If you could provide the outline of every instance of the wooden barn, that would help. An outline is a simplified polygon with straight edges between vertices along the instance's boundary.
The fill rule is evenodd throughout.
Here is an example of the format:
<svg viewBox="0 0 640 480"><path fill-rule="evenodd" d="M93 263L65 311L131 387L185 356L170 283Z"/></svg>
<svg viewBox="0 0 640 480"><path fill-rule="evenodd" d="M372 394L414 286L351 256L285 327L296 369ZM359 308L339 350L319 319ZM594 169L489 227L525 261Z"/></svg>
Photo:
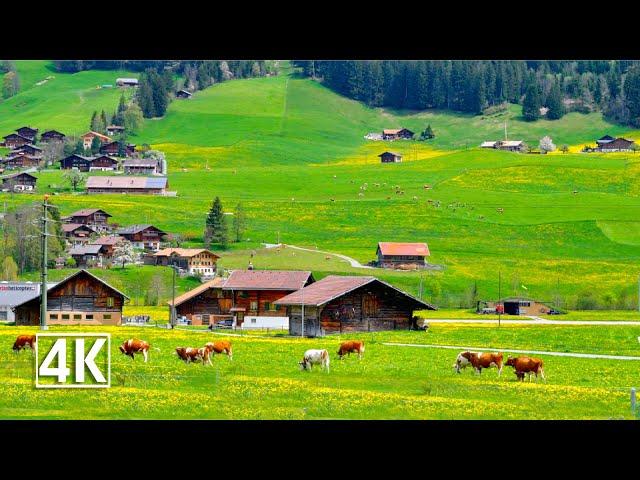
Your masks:
<svg viewBox="0 0 640 480"><path fill-rule="evenodd" d="M74 259L78 268L102 266L102 256L101 252L102 246L93 244L87 244L83 245L77 245L71 248L68 252L70 256Z"/></svg>
<svg viewBox="0 0 640 480"><path fill-rule="evenodd" d="M43 132L40 138L40 142L44 143L57 142L63 142L66 137L63 133L55 130L50 130Z"/></svg>
<svg viewBox="0 0 640 480"><path fill-rule="evenodd" d="M107 133L110 136L121 133L125 131L125 127L116 125L110 125L106 127Z"/></svg>
<svg viewBox="0 0 640 480"><path fill-rule="evenodd" d="M234 270L226 280L218 277L177 298L175 302L177 318L185 317L196 325L213 323L220 319L233 319L237 327L262 325L269 321L280 323L287 314L285 307L276 305L277 300L314 282L311 271L245 270Z"/></svg>
<svg viewBox="0 0 640 480"><path fill-rule="evenodd" d="M416 326L413 316L415 310L435 310L435 307L404 292L389 284L371 276L344 276L330 275L317 282L277 300L276 305L286 307L289 320L289 331L290 335L321 336L328 333L409 329ZM304 318L304 334L302 331Z"/></svg>
<svg viewBox="0 0 640 480"><path fill-rule="evenodd" d="M117 78L116 81L116 85L120 87L136 87L140 84L139 83L138 79L134 78Z"/></svg>
<svg viewBox="0 0 640 480"><path fill-rule="evenodd" d="M9 156L3 160L4 166L8 169L33 168L38 166L42 160L42 157L32 156L28 154L20 152L19 154Z"/></svg>
<svg viewBox="0 0 640 480"><path fill-rule="evenodd" d="M409 139L413 139L415 133L405 128L399 129L383 129L382 136L383 140Z"/></svg>
<svg viewBox="0 0 640 480"><path fill-rule="evenodd" d="M101 209L90 208L92 209L84 209L74 212L69 215L62 218L63 222L74 224L78 224L90 226L95 232L105 231L109 230L110 227L108 223L109 219L112 215Z"/></svg>
<svg viewBox="0 0 640 480"><path fill-rule="evenodd" d="M381 158L381 163L398 163L402 161L402 155L398 153L394 152L391 152L387 151L377 156Z"/></svg>
<svg viewBox="0 0 640 480"><path fill-rule="evenodd" d="M31 144L32 140L28 138L22 136L16 133L11 133L11 134L4 136L4 146L8 148L13 149L20 147L27 144Z"/></svg>
<svg viewBox="0 0 640 480"><path fill-rule="evenodd" d="M632 152L635 145L635 143L633 140L629 140L621 137L612 140L606 141L598 140L598 146L596 149L597 151L605 153L618 152Z"/></svg>
<svg viewBox="0 0 640 480"><path fill-rule="evenodd" d="M81 270L77 272L47 289L47 324L72 325L120 325L122 321L122 309L127 296L102 280L85 270ZM17 326L34 326L39 324L41 296L39 295L18 305L13 308Z"/></svg>
<svg viewBox="0 0 640 480"><path fill-rule="evenodd" d="M192 93L186 90L182 89L176 92L176 98L183 99L187 99L191 98L192 94Z"/></svg>
<svg viewBox="0 0 640 480"><path fill-rule="evenodd" d="M38 129L34 129L30 127L25 126L17 129L16 130L17 133L23 137L30 139L32 141L34 141L36 136L38 132Z"/></svg>
<svg viewBox="0 0 640 480"><path fill-rule="evenodd" d="M135 248L156 251L160 249L160 244L164 237L167 233L149 224L145 224L141 225L133 225L116 230L116 234L131 242Z"/></svg>
<svg viewBox="0 0 640 480"><path fill-rule="evenodd" d="M424 267L426 264L426 257L430 255L429 246L425 243L389 242L379 242L376 252L377 258L377 266L383 268L395 268Z"/></svg>
<svg viewBox="0 0 640 480"><path fill-rule="evenodd" d="M145 159L132 159L124 160L122 165L125 175L154 175L162 173L162 164L161 160L149 158Z"/></svg>
<svg viewBox="0 0 640 480"><path fill-rule="evenodd" d="M30 144L26 144L21 147L18 148L11 152L12 153L20 153L27 154L31 156L34 156L41 157L43 152L42 149L34 145Z"/></svg>
<svg viewBox="0 0 640 480"><path fill-rule="evenodd" d="M97 232L90 226L77 223L63 223L61 226L66 239L71 245L75 245L88 243L90 237Z"/></svg>
<svg viewBox="0 0 640 480"><path fill-rule="evenodd" d="M165 195L168 187L168 182L166 177L120 176L92 176L87 179L86 186L86 190L89 194L112 193L144 194L157 195Z"/></svg>
<svg viewBox="0 0 640 480"><path fill-rule="evenodd" d="M121 148L119 141L110 141L112 142L105 143L101 146L99 152L105 155L118 156ZM134 156L136 144L127 144L123 146L124 157Z"/></svg>
<svg viewBox="0 0 640 480"><path fill-rule="evenodd" d="M95 157L89 157L77 154L74 153L60 160L60 169L76 169L80 171L85 172L90 171L92 162Z"/></svg>
<svg viewBox="0 0 640 480"><path fill-rule="evenodd" d="M23 172L17 174L0 177L0 179L3 191L24 192L33 192L36 188L37 177L34 176L28 173Z"/></svg>
<svg viewBox="0 0 640 480"><path fill-rule="evenodd" d="M91 244L100 246L100 253L104 259L111 259L114 253L115 247L128 241L122 237L115 235L110 235L97 238Z"/></svg>

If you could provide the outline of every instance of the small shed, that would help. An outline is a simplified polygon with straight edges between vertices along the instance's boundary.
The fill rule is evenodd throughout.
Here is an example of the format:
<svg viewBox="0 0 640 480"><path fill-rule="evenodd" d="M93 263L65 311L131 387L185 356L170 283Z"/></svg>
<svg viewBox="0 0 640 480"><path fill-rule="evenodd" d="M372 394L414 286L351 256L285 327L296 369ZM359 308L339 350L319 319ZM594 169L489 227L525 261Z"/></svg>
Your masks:
<svg viewBox="0 0 640 480"><path fill-rule="evenodd" d="M134 78L117 78L116 81L116 85L120 87L136 87L140 84L139 83L138 79Z"/></svg>
<svg viewBox="0 0 640 480"><path fill-rule="evenodd" d="M191 98L192 94L192 93L186 90L182 89L176 92L176 98L184 99L188 99Z"/></svg>
<svg viewBox="0 0 640 480"><path fill-rule="evenodd" d="M381 163L398 163L402 161L402 155L398 153L387 151L377 156L381 158Z"/></svg>

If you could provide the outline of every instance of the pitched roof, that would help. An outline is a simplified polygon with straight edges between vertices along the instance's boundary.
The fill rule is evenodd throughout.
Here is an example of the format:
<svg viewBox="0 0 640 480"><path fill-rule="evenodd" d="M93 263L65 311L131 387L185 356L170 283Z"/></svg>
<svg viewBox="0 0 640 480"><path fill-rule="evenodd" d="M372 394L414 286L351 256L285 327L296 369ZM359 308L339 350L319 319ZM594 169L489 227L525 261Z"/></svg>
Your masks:
<svg viewBox="0 0 640 480"><path fill-rule="evenodd" d="M77 157L83 160L87 161L91 161L95 159L95 157L91 156L86 156L74 153L73 153L62 159L65 160L73 157Z"/></svg>
<svg viewBox="0 0 640 480"><path fill-rule="evenodd" d="M395 152L386 151L382 153L377 156L381 157L387 154L390 154L394 156L400 157L403 156L399 153Z"/></svg>
<svg viewBox="0 0 640 480"><path fill-rule="evenodd" d="M383 255L393 255L416 256L429 256L430 252L426 243L417 243L395 242L378 242L378 248Z"/></svg>
<svg viewBox="0 0 640 480"><path fill-rule="evenodd" d="M41 137L45 136L58 135L65 136L63 133L56 130L49 130L42 133Z"/></svg>
<svg viewBox="0 0 640 480"><path fill-rule="evenodd" d="M125 127L116 125L110 125L105 128L108 130L125 130Z"/></svg>
<svg viewBox="0 0 640 480"><path fill-rule="evenodd" d="M479 146L482 148L491 148L495 147L497 142L495 141L485 141Z"/></svg>
<svg viewBox="0 0 640 480"><path fill-rule="evenodd" d="M303 287L310 279L314 281L310 271L263 270L234 270L226 280L223 289L228 290L287 290L294 291Z"/></svg>
<svg viewBox="0 0 640 480"><path fill-rule="evenodd" d="M157 167L159 163L157 159L128 159L123 161L123 167L136 166L153 167Z"/></svg>
<svg viewBox="0 0 640 480"><path fill-rule="evenodd" d="M615 140L615 138L609 135L606 135L597 140L597 142L603 143L608 142L614 140Z"/></svg>
<svg viewBox="0 0 640 480"><path fill-rule="evenodd" d="M81 134L81 138L87 137L88 136L92 136L97 137L102 140L109 141L111 140L111 137L105 135L98 132L92 131L90 131L86 133L82 135Z"/></svg>
<svg viewBox="0 0 640 480"><path fill-rule="evenodd" d="M21 138L27 141L31 142L32 139L28 137L26 137L17 133L10 133L10 134L3 137L5 139L17 137Z"/></svg>
<svg viewBox="0 0 640 480"><path fill-rule="evenodd" d="M68 233L72 232L79 228L85 228L89 230L94 231L91 227L88 226L83 224L71 223L64 223L63 222L62 227L63 232Z"/></svg>
<svg viewBox="0 0 640 480"><path fill-rule="evenodd" d="M86 186L88 188L119 189L159 189L166 188L167 184L167 177L148 177L126 176L92 176L87 179Z"/></svg>
<svg viewBox="0 0 640 480"><path fill-rule="evenodd" d="M163 234L166 233L158 228L150 224L136 224L132 225L118 229L116 232L118 235L125 234L134 234L149 228L157 230Z"/></svg>
<svg viewBox="0 0 640 480"><path fill-rule="evenodd" d="M500 146L510 147L514 147L519 146L524 142L521 140L513 140L511 141L508 140L500 142Z"/></svg>
<svg viewBox="0 0 640 480"><path fill-rule="evenodd" d="M102 245L94 244L86 244L88 245L76 246L73 247L68 251L69 255L82 255L91 254L95 255L99 254L102 247Z"/></svg>
<svg viewBox="0 0 640 480"><path fill-rule="evenodd" d="M100 237L93 241L93 244L98 245L115 245L120 242L125 241L122 237L116 235L112 235L110 236L106 236Z"/></svg>
<svg viewBox="0 0 640 480"><path fill-rule="evenodd" d="M399 133L402 129L383 129L383 134L395 134Z"/></svg>
<svg viewBox="0 0 640 480"><path fill-rule="evenodd" d="M14 152L24 150L33 150L42 151L42 149L32 144L26 144L14 150Z"/></svg>
<svg viewBox="0 0 640 480"><path fill-rule="evenodd" d="M136 78L117 78L116 81L116 83L121 82L134 83L138 83L138 79Z"/></svg>
<svg viewBox="0 0 640 480"><path fill-rule="evenodd" d="M89 216L97 212L101 212L106 215L104 216L112 217L112 215L108 214L108 213L101 209L97 209L93 208L95 209L82 209L72 213L66 217L76 217L74 216L84 217Z"/></svg>
<svg viewBox="0 0 640 480"><path fill-rule="evenodd" d="M186 90L182 89L177 92L178 93L184 93L190 96L192 95L192 93Z"/></svg>
<svg viewBox="0 0 640 480"><path fill-rule="evenodd" d="M26 126L24 126L17 129L15 130L18 132L22 130L25 130L29 132L33 132L34 134L38 132L38 129L36 129Z"/></svg>
<svg viewBox="0 0 640 480"><path fill-rule="evenodd" d="M175 306L179 306L183 303L212 288L220 288L224 283L225 279L216 276L213 280L206 282L190 291L183 294L175 298ZM172 301L166 302L170 305L172 305Z"/></svg>
<svg viewBox="0 0 640 480"><path fill-rule="evenodd" d="M199 249L177 248L167 248L158 251L153 255L157 257L164 256L169 256L175 254L181 257L192 257L196 255L200 254L204 252L209 253L217 258L221 258L214 253L206 249Z"/></svg>
<svg viewBox="0 0 640 480"><path fill-rule="evenodd" d="M434 306L420 300L373 276L347 276L331 275L304 288L294 292L278 300L274 303L281 305L305 305L320 306L344 295L365 285L375 282L392 289L413 301L418 306L428 309L437 309Z"/></svg>
<svg viewBox="0 0 640 480"><path fill-rule="evenodd" d="M26 172L19 172L21 173L17 173L0 177L0 180L8 180L16 177L23 176L27 176L37 180L37 177Z"/></svg>

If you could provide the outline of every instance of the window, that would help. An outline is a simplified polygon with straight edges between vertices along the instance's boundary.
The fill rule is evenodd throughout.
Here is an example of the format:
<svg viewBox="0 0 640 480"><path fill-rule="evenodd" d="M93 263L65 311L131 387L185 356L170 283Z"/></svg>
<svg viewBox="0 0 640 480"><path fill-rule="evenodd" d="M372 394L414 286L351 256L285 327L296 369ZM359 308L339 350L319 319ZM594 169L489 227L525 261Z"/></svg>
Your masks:
<svg viewBox="0 0 640 480"><path fill-rule="evenodd" d="M104 314L103 317L104 320L110 320L111 318L111 314Z"/></svg>
<svg viewBox="0 0 640 480"><path fill-rule="evenodd" d="M251 323L254 324L256 323L256 318L251 318Z"/></svg>
<svg viewBox="0 0 640 480"><path fill-rule="evenodd" d="M92 314L86 314L85 317L86 320L92 320L94 319L94 315Z"/></svg>
<svg viewBox="0 0 640 480"><path fill-rule="evenodd" d="M62 320L68 320L70 319L70 315L68 314L62 314Z"/></svg>
<svg viewBox="0 0 640 480"><path fill-rule="evenodd" d="M49 320L58 320L58 314L49 314Z"/></svg>
<svg viewBox="0 0 640 480"><path fill-rule="evenodd" d="M107 307L113 307L114 305L114 297L107 297Z"/></svg>
<svg viewBox="0 0 640 480"><path fill-rule="evenodd" d="M255 311L259 310L258 309L258 302L256 301L251 301L250 304L250 310Z"/></svg>
<svg viewBox="0 0 640 480"><path fill-rule="evenodd" d="M273 303L269 302L264 302L264 310L267 311L273 311L277 310L276 306Z"/></svg>
<svg viewBox="0 0 640 480"><path fill-rule="evenodd" d="M248 292L244 291L240 291L239 294L240 297L243 298L248 298L249 296Z"/></svg>
<svg viewBox="0 0 640 480"><path fill-rule="evenodd" d="M74 320L80 320L82 319L82 315L80 314L74 314L73 317Z"/></svg>

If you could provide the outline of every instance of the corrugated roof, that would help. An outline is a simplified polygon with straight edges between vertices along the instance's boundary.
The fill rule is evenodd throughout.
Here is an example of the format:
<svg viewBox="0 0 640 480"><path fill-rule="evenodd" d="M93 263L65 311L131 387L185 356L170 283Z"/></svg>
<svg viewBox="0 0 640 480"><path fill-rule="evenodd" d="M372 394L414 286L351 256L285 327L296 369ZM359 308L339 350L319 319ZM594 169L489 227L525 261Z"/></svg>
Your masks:
<svg viewBox="0 0 640 480"><path fill-rule="evenodd" d="M213 280L206 282L190 291L183 294L175 298L175 306L178 306L187 301L208 290L212 288L220 288L223 284L225 279L216 276ZM170 300L167 304L171 305L174 303Z"/></svg>
<svg viewBox="0 0 640 480"><path fill-rule="evenodd" d="M217 258L221 258L214 253L206 249L198 249L176 248L167 248L158 251L153 255L157 257L162 256L169 256L173 254L176 254L181 257L191 257L199 254L205 252L211 254Z"/></svg>
<svg viewBox="0 0 640 480"><path fill-rule="evenodd" d="M167 182L167 177L147 177L125 176L92 176L88 178L86 185L87 188L118 189L125 189L129 188L134 189L159 189L166 188Z"/></svg>
<svg viewBox="0 0 640 480"><path fill-rule="evenodd" d="M427 243L414 243L392 242L378 242L378 248L383 255L392 255L415 256L429 256L430 252Z"/></svg>
<svg viewBox="0 0 640 480"><path fill-rule="evenodd" d="M123 166L125 167L130 166L137 166L156 167L158 164L158 160L148 159L128 159L123 162Z"/></svg>
<svg viewBox="0 0 640 480"><path fill-rule="evenodd" d="M69 251L69 255L81 255L92 254L96 255L100 252L102 245L92 244L85 245L72 247Z"/></svg>
<svg viewBox="0 0 640 480"><path fill-rule="evenodd" d="M294 291L303 287L312 276L311 271L293 271L271 270L234 270L230 275L226 281L223 288L226 290L287 290Z"/></svg>
<svg viewBox="0 0 640 480"><path fill-rule="evenodd" d="M373 282L377 282L387 287L392 289L415 302L417 306L427 309L436 309L435 307L414 297L391 285L372 276L345 276L331 275L302 289L292 293L274 302L275 304L284 305L303 305L320 306L325 304L363 286Z"/></svg>

